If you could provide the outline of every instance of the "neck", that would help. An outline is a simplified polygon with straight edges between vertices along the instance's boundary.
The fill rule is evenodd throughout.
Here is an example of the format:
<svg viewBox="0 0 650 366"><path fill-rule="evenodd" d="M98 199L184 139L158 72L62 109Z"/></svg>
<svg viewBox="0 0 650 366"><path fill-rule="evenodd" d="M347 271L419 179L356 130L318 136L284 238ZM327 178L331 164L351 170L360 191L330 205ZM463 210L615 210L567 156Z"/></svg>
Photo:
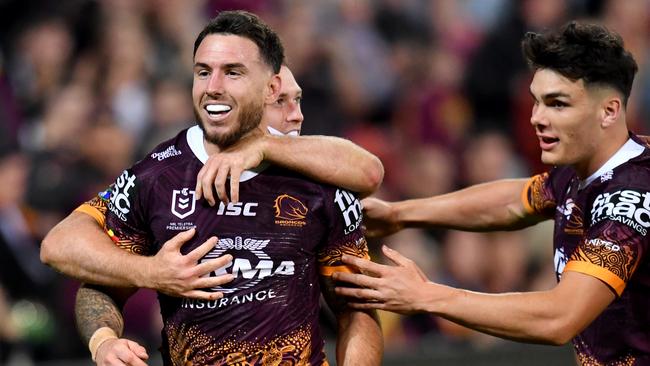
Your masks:
<svg viewBox="0 0 650 366"><path fill-rule="evenodd" d="M592 150L593 154L586 159L586 161L573 164L577 174L580 179L586 179L601 168L629 139L629 135L626 128L615 132L614 135L605 136L595 143ZM607 131L611 133L615 131Z"/></svg>

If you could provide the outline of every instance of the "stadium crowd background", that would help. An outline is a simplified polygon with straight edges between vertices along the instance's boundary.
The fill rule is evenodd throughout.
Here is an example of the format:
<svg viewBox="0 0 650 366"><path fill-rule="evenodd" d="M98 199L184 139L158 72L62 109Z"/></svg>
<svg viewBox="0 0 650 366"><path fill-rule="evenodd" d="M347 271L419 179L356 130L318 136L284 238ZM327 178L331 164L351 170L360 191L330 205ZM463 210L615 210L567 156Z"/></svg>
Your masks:
<svg viewBox="0 0 650 366"><path fill-rule="evenodd" d="M539 162L539 148L529 120L532 101L528 91L530 75L522 59L518 45L525 31L557 26L572 18L595 18L621 34L641 67L627 112L634 132L650 133L650 0L245 0L50 0L0 0L0 365L45 365L57 360L85 360L78 364L89 364L88 351L75 334L72 308L77 283L53 272L38 262L39 242L48 230L78 205L101 190L127 167L157 144L193 122L190 88L193 40L200 29L218 10L243 9L253 11L278 31L284 42L289 63L303 91L304 134L325 134L347 137L379 156L385 166L385 179L378 196L391 200L428 196L493 179L526 176L546 169ZM416 259L432 280L476 290L498 292L549 288L554 282L550 223L523 232L482 234L447 231L408 230L381 241ZM552 358L572 364L570 349L527 348L479 334L434 317L382 314L386 345L386 364L416 364L406 358L419 353L424 360L446 360L446 364L473 364L470 359L497 359L505 350L516 349L504 356L512 365L523 352L536 352L542 365ZM143 291L127 305L127 334L147 345L151 356L156 354L160 323L154 292Z"/></svg>

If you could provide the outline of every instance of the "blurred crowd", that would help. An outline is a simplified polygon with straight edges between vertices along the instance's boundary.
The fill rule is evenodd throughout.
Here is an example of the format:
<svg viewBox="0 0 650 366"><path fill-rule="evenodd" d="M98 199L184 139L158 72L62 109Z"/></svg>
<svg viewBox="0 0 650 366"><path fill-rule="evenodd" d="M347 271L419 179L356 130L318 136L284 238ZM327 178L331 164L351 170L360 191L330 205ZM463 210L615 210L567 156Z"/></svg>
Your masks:
<svg viewBox="0 0 650 366"><path fill-rule="evenodd" d="M650 0L139 0L0 0L0 365L11 356L34 361L88 356L75 334L72 309L76 284L39 263L39 243L49 229L78 205L109 185L118 174L157 144L194 123L190 92L193 41L205 22L221 9L245 9L255 12L281 34L289 64L303 90L304 134L324 134L347 137L379 156L385 166L385 181L377 196L390 200L430 196L489 180L526 176L548 169L539 163L539 146L529 122L532 100L527 89L531 76L522 59L519 44L524 33L560 25L570 19L596 19L621 34L640 67L627 112L633 132L649 133L650 125ZM436 230L408 230L381 241L416 259L432 280L481 291L496 292L547 288L553 284L551 225L541 225L522 232L486 234ZM431 316L402 316L382 314L388 352L406 350L433 342L462 347L493 347L500 342ZM127 306L127 333L155 350L159 326L154 294L145 292Z"/></svg>

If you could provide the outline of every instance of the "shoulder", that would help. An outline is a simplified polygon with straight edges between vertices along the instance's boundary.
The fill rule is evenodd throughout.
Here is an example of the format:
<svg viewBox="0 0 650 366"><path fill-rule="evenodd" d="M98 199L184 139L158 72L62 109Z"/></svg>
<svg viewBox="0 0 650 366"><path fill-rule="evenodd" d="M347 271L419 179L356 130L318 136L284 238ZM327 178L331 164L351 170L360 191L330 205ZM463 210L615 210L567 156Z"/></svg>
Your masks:
<svg viewBox="0 0 650 366"><path fill-rule="evenodd" d="M187 129L181 131L174 137L163 142L158 145L137 162L133 166L130 170L132 174L136 174L141 178L158 176L166 170L179 164L186 164L194 157L187 142Z"/></svg>

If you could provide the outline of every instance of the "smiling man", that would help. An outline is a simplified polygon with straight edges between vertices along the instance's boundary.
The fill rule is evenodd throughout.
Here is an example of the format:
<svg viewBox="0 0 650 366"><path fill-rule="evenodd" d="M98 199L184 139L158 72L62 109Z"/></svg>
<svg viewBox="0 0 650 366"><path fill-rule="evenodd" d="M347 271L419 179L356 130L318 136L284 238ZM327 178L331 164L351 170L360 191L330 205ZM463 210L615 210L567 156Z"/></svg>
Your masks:
<svg viewBox="0 0 650 366"><path fill-rule="evenodd" d="M544 34L528 33L522 43L525 56L535 73L530 88L534 105L530 121L539 139L542 162L555 166L547 173L524 179L499 181L475 186L441 196L391 203L373 199L364 200L369 235L385 235L407 227L444 227L471 231L510 230L525 227L547 219L555 220L554 244L557 285L549 291L522 293L484 294L431 283L413 262L387 247L384 252L396 265L388 266L346 256L343 261L357 266L370 275L352 274L335 274L334 278L356 284L362 288L337 288L338 293L358 299L357 309L382 309L405 313L428 312L480 331L512 340L559 345L572 340L581 365L650 365L650 262L648 255L650 248L650 152L644 143L627 130L625 109L637 68L636 63L619 36L598 25L572 22L558 30Z"/></svg>
<svg viewBox="0 0 650 366"><path fill-rule="evenodd" d="M322 293L338 317L336 358L339 365L378 365L383 348L380 329L374 312L351 309L334 293L331 275L336 272L356 270L340 262L343 251L367 258L367 245L360 228L361 214L358 202L353 194L333 186L317 183L293 171L266 163L237 175L241 185L242 201L216 207L194 199L198 173L211 154L222 154L243 140L254 139L266 105L275 103L280 93L280 68L284 58L281 42L275 33L253 14L236 11L221 13L204 28L195 42L192 95L198 125L182 131L175 137L162 143L148 156L123 172L113 185L93 202L106 233L128 256L122 257L109 253L111 263L106 268L94 267L102 281L111 282L111 274L152 270L157 274L149 283L165 278L163 272L177 272L195 279L195 299L173 297L160 290L159 299L164 324L161 349L165 365L247 364L251 365L288 364L327 365L318 318L319 298ZM149 354L137 343L120 337L123 329L121 306L136 289L85 285L78 291L75 311L78 328L98 365L143 365ZM347 223L350 213L337 206L335 200L340 194L346 197L345 207L354 210L355 226L352 230ZM119 258L136 267L125 267L114 262ZM107 237L94 234L83 238L90 241ZM107 263L99 254L87 260ZM173 150L174 154L159 154Z"/></svg>

